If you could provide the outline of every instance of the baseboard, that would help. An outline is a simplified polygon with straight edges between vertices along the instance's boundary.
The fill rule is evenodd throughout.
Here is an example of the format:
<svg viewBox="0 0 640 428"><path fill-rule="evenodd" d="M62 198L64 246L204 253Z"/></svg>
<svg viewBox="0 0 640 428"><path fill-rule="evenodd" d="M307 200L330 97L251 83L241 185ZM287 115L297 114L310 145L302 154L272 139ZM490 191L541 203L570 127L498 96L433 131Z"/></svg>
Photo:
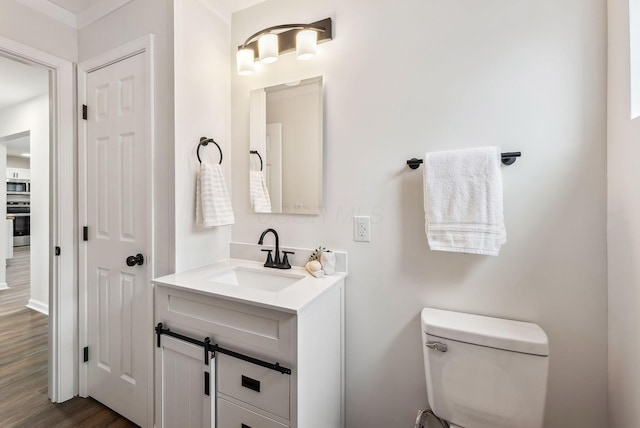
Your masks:
<svg viewBox="0 0 640 428"><path fill-rule="evenodd" d="M45 304L41 302L32 299L31 298L26 306L29 308L42 313L48 316L49 314L48 308L48 304Z"/></svg>
<svg viewBox="0 0 640 428"><path fill-rule="evenodd" d="M0 283L0 290L4 290L9 288L6 282L2 282L4 283Z"/></svg>

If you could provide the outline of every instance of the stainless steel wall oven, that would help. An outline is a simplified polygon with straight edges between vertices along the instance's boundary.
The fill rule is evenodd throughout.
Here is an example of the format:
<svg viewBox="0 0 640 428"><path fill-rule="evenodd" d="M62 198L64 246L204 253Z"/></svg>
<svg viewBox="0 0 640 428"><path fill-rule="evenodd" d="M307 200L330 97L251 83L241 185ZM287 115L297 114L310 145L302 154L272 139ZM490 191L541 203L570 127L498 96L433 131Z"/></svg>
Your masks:
<svg viewBox="0 0 640 428"><path fill-rule="evenodd" d="M13 226L13 237L14 246L23 246L30 245L30 182L27 180L15 180L7 179L7 206L6 211L8 216L14 217Z"/></svg>

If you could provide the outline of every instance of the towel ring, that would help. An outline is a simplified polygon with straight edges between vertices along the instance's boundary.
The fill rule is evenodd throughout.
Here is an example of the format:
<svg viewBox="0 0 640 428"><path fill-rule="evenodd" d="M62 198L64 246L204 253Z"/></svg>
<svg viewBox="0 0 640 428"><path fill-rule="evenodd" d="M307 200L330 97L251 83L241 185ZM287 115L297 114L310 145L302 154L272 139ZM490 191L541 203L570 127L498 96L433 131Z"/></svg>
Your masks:
<svg viewBox="0 0 640 428"><path fill-rule="evenodd" d="M199 153L200 147L202 146L206 146L210 143L211 143L215 144L219 151L220 155L220 159L219 164L223 163L222 162L223 157L222 152L220 147L213 139L205 137L201 137L198 145L197 152L197 157L199 162L202 163Z"/></svg>
<svg viewBox="0 0 640 428"><path fill-rule="evenodd" d="M259 157L260 163L260 171L263 171L263 163L262 158L259 152L255 150L250 150L250 154L255 154Z"/></svg>

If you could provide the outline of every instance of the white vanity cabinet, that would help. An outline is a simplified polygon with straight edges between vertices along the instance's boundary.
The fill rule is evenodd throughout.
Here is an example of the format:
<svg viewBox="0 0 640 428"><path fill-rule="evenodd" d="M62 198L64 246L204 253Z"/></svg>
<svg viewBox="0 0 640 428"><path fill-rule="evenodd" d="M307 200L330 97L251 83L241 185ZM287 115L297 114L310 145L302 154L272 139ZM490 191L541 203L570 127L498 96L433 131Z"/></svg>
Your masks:
<svg viewBox="0 0 640 428"><path fill-rule="evenodd" d="M159 335L160 347L156 347L156 427L279 428L338 428L344 425L344 275L321 282L310 278L306 288L297 293L295 289L271 295L256 293L256 298L239 299L204 290L204 285L191 287L180 282L186 278L173 275L155 280L155 320L173 333L202 341L206 338L225 350L208 354L215 357L206 366L203 348L163 334ZM265 362L291 371L289 375L259 364ZM209 396L204 393L207 377L210 384ZM296 305L294 297L304 296ZM318 291L310 299L310 290ZM278 300L287 303L278 307ZM249 357L247 361L235 354Z"/></svg>

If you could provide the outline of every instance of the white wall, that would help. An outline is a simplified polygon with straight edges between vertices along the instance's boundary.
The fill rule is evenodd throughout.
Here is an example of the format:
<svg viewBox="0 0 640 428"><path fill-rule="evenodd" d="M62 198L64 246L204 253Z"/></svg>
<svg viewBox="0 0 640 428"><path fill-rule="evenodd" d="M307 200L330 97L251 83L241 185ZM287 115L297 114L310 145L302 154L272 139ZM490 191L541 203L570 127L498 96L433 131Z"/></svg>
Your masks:
<svg viewBox="0 0 640 428"><path fill-rule="evenodd" d="M30 169L30 159L25 157L17 156L6 156L6 166L12 168L17 168Z"/></svg>
<svg viewBox="0 0 640 428"><path fill-rule="evenodd" d="M30 131L31 163L31 189L30 202L31 206L30 225L31 269L30 267L31 291L29 306L42 311L48 311L49 291L49 252L50 248L49 237L49 150L50 146L49 125L49 97L47 93L36 98L0 111L0 137ZM44 78L47 78L47 72L43 71Z"/></svg>
<svg viewBox="0 0 640 428"><path fill-rule="evenodd" d="M77 58L78 44L77 31L14 0L1 0L0 5L0 36L5 37L64 59L75 62Z"/></svg>
<svg viewBox="0 0 640 428"><path fill-rule="evenodd" d="M609 428L622 428L640 426L640 408L637 404L637 399L640 395L640 371L637 364L640 359L640 338L637 333L640 325L640 234L640 195L637 190L640 173L638 162L640 158L640 118L630 120L629 27L629 0L608 0L609 23L608 28L609 43L608 96L608 217L609 329Z"/></svg>
<svg viewBox="0 0 640 428"><path fill-rule="evenodd" d="M255 242L265 227L276 227L283 245L306 247L324 246L349 252L350 273L346 284L347 344L347 427L381 428L413 426L417 410L427 405L418 312L428 306L536 322L549 334L551 351L545 427L607 427L607 324L605 118L606 4L604 0L538 2L534 0L489 0L484 2L419 0L397 2L354 0L271 0L232 16L232 47L242 43L247 36L270 25L334 18L335 39L319 46L319 57L309 62L296 61L291 53L249 77L232 76L233 202L237 220L232 237L235 242ZM325 80L325 210L322 216L257 215L250 212L248 193L249 90L321 74ZM505 151L522 151L523 155L514 165L503 168L505 213L508 241L497 258L428 251L425 235L421 170L409 171L405 160L430 151L499 144ZM372 243L352 242L353 215L372 215Z"/></svg>
<svg viewBox="0 0 640 428"><path fill-rule="evenodd" d="M200 137L205 136L214 139L220 146L223 153L222 166L229 191L232 162L230 132L230 14L214 1L194 0L175 0L174 41L175 57L175 223L176 271L181 271L228 257L231 226L206 229L195 225L195 192L196 174L199 167L196 152ZM215 163L219 162L219 152L213 144L200 148L201 160Z"/></svg>
<svg viewBox="0 0 640 428"><path fill-rule="evenodd" d="M174 254L174 157L173 61L173 0L135 0L79 31L79 62L90 59L151 33L154 33L155 57L155 116L154 187L155 244L154 249L156 276L173 272Z"/></svg>

